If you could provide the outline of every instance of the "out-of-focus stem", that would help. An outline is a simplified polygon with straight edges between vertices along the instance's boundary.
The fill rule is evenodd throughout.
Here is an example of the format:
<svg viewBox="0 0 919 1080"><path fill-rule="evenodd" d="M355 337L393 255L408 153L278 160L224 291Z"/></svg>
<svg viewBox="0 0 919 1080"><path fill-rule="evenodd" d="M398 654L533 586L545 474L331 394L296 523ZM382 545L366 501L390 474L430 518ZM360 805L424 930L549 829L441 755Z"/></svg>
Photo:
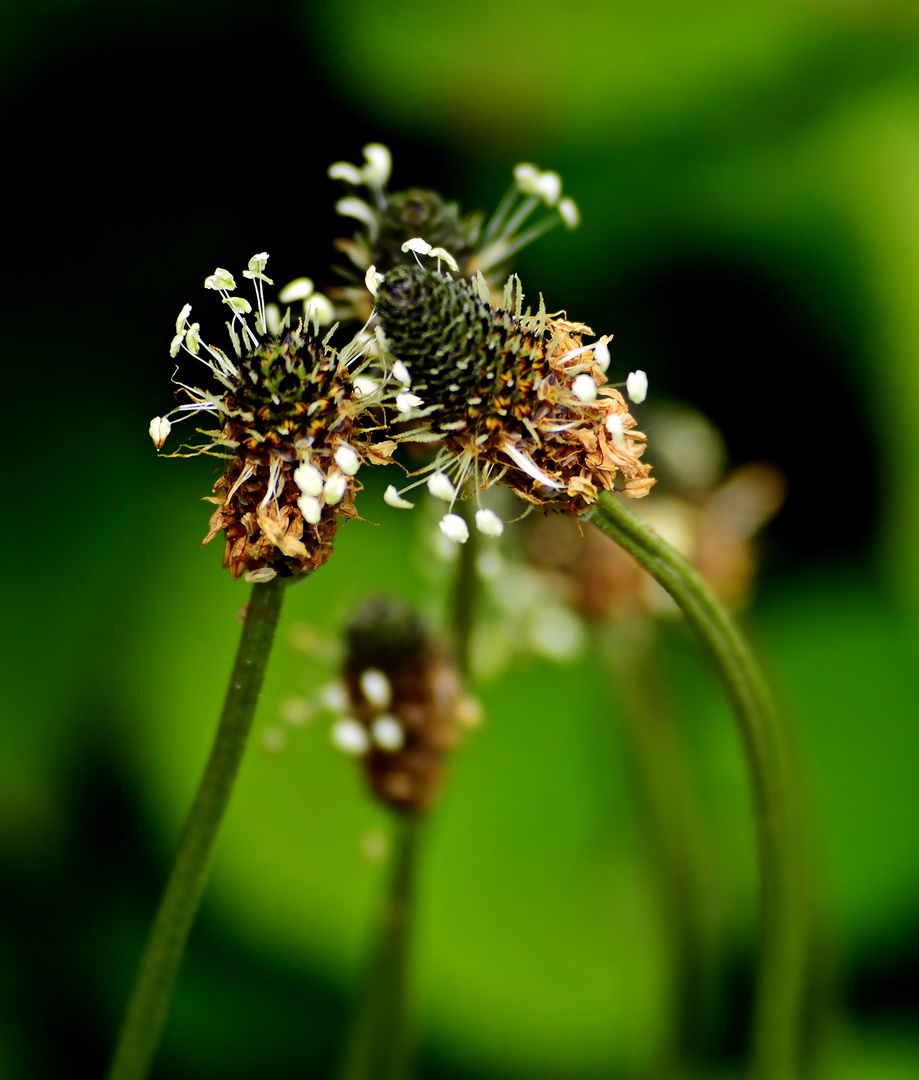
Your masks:
<svg viewBox="0 0 919 1080"><path fill-rule="evenodd" d="M603 627L598 632L599 643L608 668L615 678L616 694L621 703L621 718L655 878L673 972L672 1008L662 1064L662 1076L684 1076L700 1064L714 987L711 977L713 944L707 899L708 859L687 749L662 688L660 674L655 665L654 630L653 626Z"/></svg>
<svg viewBox="0 0 919 1080"><path fill-rule="evenodd" d="M143 953L110 1070L109 1080L141 1080L148 1075L164 1028L187 940L206 884L213 847L229 800L251 727L283 601L286 580L279 577L265 583L254 584L214 744L181 837L174 863Z"/></svg>
<svg viewBox="0 0 919 1080"><path fill-rule="evenodd" d="M795 1080L799 1074L802 999L807 932L807 905L799 813L785 733L764 676L739 627L683 557L614 498L606 494L584 516L624 548L668 591L711 654L738 721L752 785L760 871L761 913L760 959L749 1074L752 1080Z"/></svg>
<svg viewBox="0 0 919 1080"><path fill-rule="evenodd" d="M394 846L389 880L362 988L356 1016L349 1041L341 1080L408 1080L411 1074L412 1048L408 1022L408 967L414 911L415 878L422 820L415 814L397 814L395 818L393 840Z"/></svg>

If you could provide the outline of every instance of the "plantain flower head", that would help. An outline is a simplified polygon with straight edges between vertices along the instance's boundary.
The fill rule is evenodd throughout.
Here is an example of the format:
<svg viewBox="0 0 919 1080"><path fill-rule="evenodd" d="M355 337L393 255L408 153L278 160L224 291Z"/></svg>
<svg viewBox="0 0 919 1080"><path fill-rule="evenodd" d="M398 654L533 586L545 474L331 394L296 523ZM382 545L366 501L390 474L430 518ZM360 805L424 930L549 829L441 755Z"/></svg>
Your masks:
<svg viewBox="0 0 919 1080"><path fill-rule="evenodd" d="M183 401L172 412L151 422L150 435L159 451L177 422L193 418L209 417L212 429L196 429L205 441L180 447L172 456L212 455L225 459L226 466L209 501L216 504L203 544L225 533L224 564L233 577L256 581L312 571L328 559L340 520L355 517L354 496L360 486L356 476L363 463L389 460L385 444L373 446L366 421L367 411L393 397L398 386L360 377L376 342L363 331L339 350L330 343L332 334L319 329L332 308L300 279L285 291L290 299L305 300L304 315L292 329L289 309L283 319L264 300L267 252L252 257L242 276L254 282L255 306L237 294L234 275L220 267L205 280L205 288L218 292L232 317L226 322L233 355L203 341L198 323L190 322L191 305L185 305L179 315L171 349L173 358L181 352L206 368L213 386L203 389L173 378Z"/></svg>
<svg viewBox="0 0 919 1080"><path fill-rule="evenodd" d="M537 314L524 313L519 278L509 281L500 304L492 305L489 286L481 274L470 282L455 279L447 270L418 266L397 266L375 281L375 308L386 349L409 377L413 404L404 416L417 424L403 435L406 440L436 440L441 444L427 481L431 494L450 504L440 530L457 544L469 538L465 520L453 510L468 485L476 495L496 482L509 487L531 506L550 508L577 517L605 491L618 491L634 498L646 495L654 481L641 457L646 443L619 390L608 384L609 336L583 345L590 328L567 320L563 313L548 316L542 303ZM474 518L477 528L487 535L498 536L504 525L493 512L480 509ZM403 496L421 481L399 491L389 488L385 497L390 506L412 506ZM648 392L644 374L635 389Z"/></svg>

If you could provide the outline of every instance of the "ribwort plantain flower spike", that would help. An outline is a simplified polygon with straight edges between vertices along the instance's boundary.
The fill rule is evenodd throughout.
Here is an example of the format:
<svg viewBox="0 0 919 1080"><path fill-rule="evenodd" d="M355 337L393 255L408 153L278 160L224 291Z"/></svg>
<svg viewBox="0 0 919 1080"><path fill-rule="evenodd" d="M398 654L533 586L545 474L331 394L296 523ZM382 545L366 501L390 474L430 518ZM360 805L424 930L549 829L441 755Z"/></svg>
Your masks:
<svg viewBox="0 0 919 1080"><path fill-rule="evenodd" d="M605 373L609 365L608 336L584 346L582 337L593 332L586 326L566 320L563 312L550 317L542 304L537 315L525 314L519 279L509 281L501 304L494 306L482 276L470 283L420 265L394 267L376 285L375 308L384 337L384 362L409 374L413 408L404 410L414 426L395 437L407 441L438 441L441 447L428 469L427 486L432 495L449 503L449 512L441 522L441 532L454 543L464 543L469 536L466 520L452 511L469 486L475 497L496 482L512 488L526 503L578 516L606 490L641 498L653 485L649 466L640 460L646 442L618 389L608 384ZM479 509L474 518L478 531L496 538L504 524L492 510ZM411 505L402 495L426 481L421 479L400 490L390 487L383 498L390 506L408 509ZM643 372L630 375L630 393L648 390Z"/></svg>
<svg viewBox="0 0 919 1080"><path fill-rule="evenodd" d="M200 445L180 447L172 456L214 455L228 463L209 500L217 504L204 544L225 532L224 566L235 576L260 581L312 571L328 559L340 519L355 517L354 496L360 486L355 477L363 461L387 462L387 444L372 445L367 412L395 398L397 387L365 379L358 389L359 375L377 349L375 339L362 330L340 350L330 343L332 331L320 337L320 325L330 317L331 304L314 291L311 280L299 278L280 292L284 302L304 301L304 316L292 330L289 310L273 332L262 286L274 283L264 274L268 253L254 255L242 275L255 285L254 329L247 318L254 311L248 300L232 295L237 286L232 274L220 267L205 280L205 287L217 292L233 314L227 325L235 359L201 339L199 324L189 322L190 304L180 311L170 352L176 357L181 350L206 367L218 385L216 392L173 380L188 400L167 415L151 421L150 436L160 450L177 421L206 414L220 425L212 430L196 429L207 440Z"/></svg>

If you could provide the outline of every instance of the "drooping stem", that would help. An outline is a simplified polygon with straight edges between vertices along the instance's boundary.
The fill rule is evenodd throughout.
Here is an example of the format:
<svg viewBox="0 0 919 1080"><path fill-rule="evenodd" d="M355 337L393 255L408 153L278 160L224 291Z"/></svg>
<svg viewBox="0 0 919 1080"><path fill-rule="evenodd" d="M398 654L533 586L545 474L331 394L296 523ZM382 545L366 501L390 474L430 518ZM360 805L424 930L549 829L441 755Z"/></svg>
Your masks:
<svg viewBox="0 0 919 1080"><path fill-rule="evenodd" d="M785 733L764 676L741 630L693 569L679 553L608 494L584 515L627 551L669 592L712 656L738 722L753 790L753 806L760 870L760 956L749 1074L752 1080L794 1080L799 1074L801 1013L807 931L807 905L799 813Z"/></svg>
<svg viewBox="0 0 919 1080"><path fill-rule="evenodd" d="M422 820L417 814L399 814L395 819L393 856L386 892L361 990L361 994L340 1080L407 1080L411 1073L412 1048L408 1022L408 966L414 911L415 878Z"/></svg>
<svg viewBox="0 0 919 1080"><path fill-rule="evenodd" d="M283 601L286 580L278 577L266 583L254 584L215 740L180 840L174 863L143 953L110 1070L108 1080L141 1080L148 1075L164 1028L186 944L207 880L212 851L233 787L253 719Z"/></svg>

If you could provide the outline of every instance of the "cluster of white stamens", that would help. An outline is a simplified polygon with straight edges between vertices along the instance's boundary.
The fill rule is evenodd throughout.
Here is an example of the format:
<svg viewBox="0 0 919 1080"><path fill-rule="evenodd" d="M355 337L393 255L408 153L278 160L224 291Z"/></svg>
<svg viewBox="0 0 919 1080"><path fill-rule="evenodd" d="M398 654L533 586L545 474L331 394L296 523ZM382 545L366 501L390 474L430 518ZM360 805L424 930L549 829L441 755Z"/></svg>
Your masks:
<svg viewBox="0 0 919 1080"><path fill-rule="evenodd" d="M522 248L560 222L571 228L577 227L581 218L576 203L569 197L562 197L562 183L560 175L551 171L542 171L532 164L522 162L514 168L514 182L486 227L474 259L475 267L485 272L505 262ZM520 231L529 217L541 204L555 211L524 231Z"/></svg>
<svg viewBox="0 0 919 1080"><path fill-rule="evenodd" d="M334 723L330 734L334 745L346 755L358 757L363 756L374 746L386 752L400 751L405 742L405 730L401 720L387 711L392 703L392 687L386 674L378 669L368 668L361 673L359 680L361 691L368 704L378 713L371 722L369 729L351 716L343 716Z"/></svg>
<svg viewBox="0 0 919 1080"><path fill-rule="evenodd" d="M301 493L297 505L304 519L311 524L316 524L321 520L323 506L337 506L345 496L348 486L348 479L356 474L361 464L360 457L350 445L342 444L337 449L334 455L335 466L326 474L308 458L308 448L303 448L300 463L293 474L294 481Z"/></svg>
<svg viewBox="0 0 919 1080"><path fill-rule="evenodd" d="M234 315L226 324L235 355L241 359L248 350L258 348L263 337L269 334L276 335L290 322L289 310L282 321L277 305L265 303L263 284L275 284L264 272L269 256L267 252L261 252L251 258L241 276L254 282L256 295L255 331L245 319L254 309L244 297L230 295L237 289L234 277L228 270L219 267L205 279L204 288L217 292ZM199 323L188 321L193 307L185 303L176 321L176 331L170 346L170 354L174 359L181 350L205 364L224 389L232 391L239 372L237 367L220 348L210 345L201 338ZM179 406L165 416L154 417L149 426L149 434L157 450L162 448L176 420L168 419L179 414L179 419L203 412L223 413L222 397L173 379L175 383L189 394L191 401ZM315 329L332 321L334 314L331 302L323 295L316 292L309 278L297 278L282 289L278 298L283 305L303 300L303 322L311 323ZM360 348L352 359L364 354L365 348Z"/></svg>
<svg viewBox="0 0 919 1080"><path fill-rule="evenodd" d="M355 187L365 186L372 194L378 208L383 209L386 204L384 190L391 174L392 161L389 149L383 144L368 144L363 149L365 163L361 168L346 162L336 162L328 168L328 176L334 180L340 180ZM379 221L376 211L365 201L355 196L348 196L336 201L335 208L340 215L353 218L366 225L372 238L376 238L379 228Z"/></svg>

